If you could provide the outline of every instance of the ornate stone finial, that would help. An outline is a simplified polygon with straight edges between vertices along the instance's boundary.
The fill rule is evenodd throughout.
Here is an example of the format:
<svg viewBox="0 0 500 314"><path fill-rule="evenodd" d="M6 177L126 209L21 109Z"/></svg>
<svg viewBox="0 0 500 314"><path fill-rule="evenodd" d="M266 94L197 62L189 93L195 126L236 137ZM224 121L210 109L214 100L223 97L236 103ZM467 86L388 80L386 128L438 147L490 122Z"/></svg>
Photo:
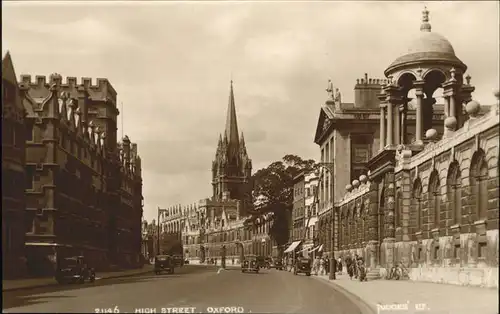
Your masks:
<svg viewBox="0 0 500 314"><path fill-rule="evenodd" d="M328 83L328 85L326 91L328 95L329 100L334 100L334 95L333 91L334 93L333 84L332 82L329 78Z"/></svg>
<svg viewBox="0 0 500 314"><path fill-rule="evenodd" d="M445 119L444 124L446 129L452 131L456 129L457 123L457 119L455 117L451 116Z"/></svg>
<svg viewBox="0 0 500 314"><path fill-rule="evenodd" d="M358 188L360 184L361 183L357 180L353 180L352 182L352 186L355 188Z"/></svg>
<svg viewBox="0 0 500 314"><path fill-rule="evenodd" d="M63 91L62 93L61 91L60 98L60 99L64 101L65 103L69 98L69 94L67 92Z"/></svg>
<svg viewBox="0 0 500 314"><path fill-rule="evenodd" d="M423 32L431 32L431 25L429 22L429 12L427 9L427 7L424 7L424 9L422 12L422 23L420 27L420 30Z"/></svg>
<svg viewBox="0 0 500 314"><path fill-rule="evenodd" d="M359 181L364 184L365 183L369 180L368 179L366 175L362 175L359 177Z"/></svg>
<svg viewBox="0 0 500 314"><path fill-rule="evenodd" d="M348 184L348 186L347 184L345 188L347 192L351 192L353 187L351 186L353 185Z"/></svg>
<svg viewBox="0 0 500 314"><path fill-rule="evenodd" d="M480 111L480 103L474 100L471 100L466 106L466 111L471 118L473 118L477 117Z"/></svg>
<svg viewBox="0 0 500 314"><path fill-rule="evenodd" d="M426 138L430 140L435 140L437 136L437 131L434 129L428 129L425 134Z"/></svg>
<svg viewBox="0 0 500 314"><path fill-rule="evenodd" d="M449 81L451 82L455 82L456 80L456 70L454 67L450 69L450 73L451 77Z"/></svg>
<svg viewBox="0 0 500 314"><path fill-rule="evenodd" d="M470 85L471 78L470 74L467 74L466 78L465 76L466 82L467 83L465 84Z"/></svg>

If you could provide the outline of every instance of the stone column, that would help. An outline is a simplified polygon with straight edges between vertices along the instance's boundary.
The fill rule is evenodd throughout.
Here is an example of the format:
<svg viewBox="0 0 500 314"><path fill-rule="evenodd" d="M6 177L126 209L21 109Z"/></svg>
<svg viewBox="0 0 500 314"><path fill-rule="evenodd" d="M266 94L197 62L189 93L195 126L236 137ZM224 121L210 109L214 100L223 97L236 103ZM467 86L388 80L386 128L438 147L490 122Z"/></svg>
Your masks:
<svg viewBox="0 0 500 314"><path fill-rule="evenodd" d="M444 110L445 118L450 116L450 112L449 108L450 104L450 98L449 96L445 96L444 99L445 101L444 106Z"/></svg>
<svg viewBox="0 0 500 314"><path fill-rule="evenodd" d="M416 130L415 143L419 145L423 143L422 139L423 131L422 124L423 126L422 106L423 102L423 90L421 89L417 89L416 92L416 97L417 101L416 106Z"/></svg>
<svg viewBox="0 0 500 314"><path fill-rule="evenodd" d="M387 115L387 145L392 146L393 144L393 137L394 133L393 120L394 116L393 111L393 107L392 103L387 103L387 110L388 108Z"/></svg>
<svg viewBox="0 0 500 314"><path fill-rule="evenodd" d="M402 115L402 127L401 144L407 144L408 138L407 128L408 126L407 116L408 110L408 101L409 100L405 99L401 107Z"/></svg>
<svg viewBox="0 0 500 314"><path fill-rule="evenodd" d="M395 110L394 111L395 117L394 115L395 120L394 122L395 126L394 131L394 144L397 145L401 143L401 114L400 109L398 104L394 104L393 106Z"/></svg>
<svg viewBox="0 0 500 314"><path fill-rule="evenodd" d="M385 105L381 104L380 107L380 150L383 151L386 144L386 126L385 121L386 123L385 110Z"/></svg>

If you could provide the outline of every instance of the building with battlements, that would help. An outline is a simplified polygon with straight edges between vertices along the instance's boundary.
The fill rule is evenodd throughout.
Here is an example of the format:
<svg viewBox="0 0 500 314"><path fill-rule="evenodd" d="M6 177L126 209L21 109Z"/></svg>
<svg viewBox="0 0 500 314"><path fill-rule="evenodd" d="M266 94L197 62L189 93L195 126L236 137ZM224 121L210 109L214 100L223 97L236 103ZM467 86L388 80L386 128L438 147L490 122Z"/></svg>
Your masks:
<svg viewBox="0 0 500 314"><path fill-rule="evenodd" d="M25 114L11 57L8 51L2 61L2 185L2 273L4 278L15 278L25 275L26 269L25 256L25 229L24 225L26 204L24 191L25 185Z"/></svg>
<svg viewBox="0 0 500 314"><path fill-rule="evenodd" d="M432 31L427 10L424 10L420 33L410 46L408 53L396 59L384 72L387 79L380 87L379 104L373 106L373 121L379 118L379 123L370 123L372 133L377 135L379 145L372 144L369 150L372 154L365 157L366 172L352 173L350 183L335 174L335 256L344 256L356 253L365 257L369 271L368 278L384 276L393 265L404 265L411 279L465 285L498 287L498 177L498 161L499 121L498 103L492 106L482 106L471 98L475 89L466 73L467 67L456 55L452 46L446 38ZM435 94L437 89L443 89L443 119L435 115L439 110ZM337 168L352 166L353 161L345 160L333 154ZM325 113L325 124L336 126L334 112L331 117ZM335 151L347 144L334 138L333 145ZM324 219L323 228L330 230L332 221ZM413 89L415 99L411 101L408 96ZM347 191L338 192L342 184Z"/></svg>
<svg viewBox="0 0 500 314"><path fill-rule="evenodd" d="M142 191L141 159L138 154L137 144L132 143L126 135L121 143L117 143L117 117L119 113L116 104L117 93L107 79L98 79L94 86L90 78L83 78L79 83L75 77L68 77L64 82L60 74L52 74L48 80L43 76L37 76L34 82L30 75L22 75L19 85L23 107L26 111L26 208L24 229L26 233L26 253L29 271L39 274L52 273L57 258L69 255L85 255L91 264L99 270L115 265L132 268L140 262L142 235L141 228L143 200Z"/></svg>

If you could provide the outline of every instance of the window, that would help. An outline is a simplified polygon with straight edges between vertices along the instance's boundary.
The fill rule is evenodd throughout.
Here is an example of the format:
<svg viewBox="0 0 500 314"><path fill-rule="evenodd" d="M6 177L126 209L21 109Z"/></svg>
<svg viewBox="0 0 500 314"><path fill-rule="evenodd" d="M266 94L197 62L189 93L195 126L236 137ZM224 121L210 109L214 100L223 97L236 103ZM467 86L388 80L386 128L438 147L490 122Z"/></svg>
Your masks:
<svg viewBox="0 0 500 314"><path fill-rule="evenodd" d="M435 246L434 249L433 253L433 257L435 260L439 258L439 246Z"/></svg>
<svg viewBox="0 0 500 314"><path fill-rule="evenodd" d="M487 188L488 170L488 166L486 161L484 152L480 150L473 154L471 162L471 170L470 183L473 193L476 197L475 202L477 210L477 219L481 220L487 218L487 214L488 192Z"/></svg>
<svg viewBox="0 0 500 314"><path fill-rule="evenodd" d="M461 223L461 206L462 208L461 199L461 182L460 169L458 164L456 161L451 164L448 172L447 181L447 196L450 203L451 223L452 225Z"/></svg>
<svg viewBox="0 0 500 314"><path fill-rule="evenodd" d="M429 199L429 206L433 214L434 222L434 228L439 228L440 222L440 206L439 183L439 179L438 174L436 170L434 170L431 174L429 181L428 193Z"/></svg>
<svg viewBox="0 0 500 314"><path fill-rule="evenodd" d="M454 249L453 255L456 259L460 258L460 244L455 244Z"/></svg>
<svg viewBox="0 0 500 314"><path fill-rule="evenodd" d="M34 188L35 175L36 171L34 167L29 166L27 167L26 168L26 185L25 189L28 190L33 190Z"/></svg>
<svg viewBox="0 0 500 314"><path fill-rule="evenodd" d="M487 243L485 242L480 242L478 245L478 258L484 258L486 257L487 249Z"/></svg>
<svg viewBox="0 0 500 314"><path fill-rule="evenodd" d="M25 125L26 130L26 134L25 134L27 143L28 142L33 142L34 140L34 127L32 123L27 122Z"/></svg>
<svg viewBox="0 0 500 314"><path fill-rule="evenodd" d="M369 145L365 145L355 144L353 148L353 159L352 159L354 163L367 163L370 157L369 151L370 153L370 149Z"/></svg>
<svg viewBox="0 0 500 314"><path fill-rule="evenodd" d="M415 221L415 225L414 223L416 233L417 232L422 231L422 202L421 198L422 194L422 186L421 182L419 178L417 178L414 183L413 190L413 205Z"/></svg>

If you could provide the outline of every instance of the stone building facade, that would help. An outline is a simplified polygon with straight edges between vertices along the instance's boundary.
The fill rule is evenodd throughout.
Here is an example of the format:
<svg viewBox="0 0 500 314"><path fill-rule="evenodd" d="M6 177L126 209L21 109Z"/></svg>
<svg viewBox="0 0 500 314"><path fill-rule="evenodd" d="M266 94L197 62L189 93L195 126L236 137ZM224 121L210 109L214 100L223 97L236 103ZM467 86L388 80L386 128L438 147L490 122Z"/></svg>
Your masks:
<svg viewBox="0 0 500 314"><path fill-rule="evenodd" d="M292 220L292 224L290 240L289 242L298 241L302 241L304 237L305 227L304 229L305 219L305 176L304 171L294 178L293 195Z"/></svg>
<svg viewBox="0 0 500 314"><path fill-rule="evenodd" d="M91 78L83 78L79 84L76 78L68 77L64 83L60 74L52 74L47 82L46 76L37 76L33 82L30 75L22 75L19 86L23 105L27 113L25 124L26 128L26 208L24 228L26 235L26 251L29 267L32 272L47 274L52 272L57 258L68 255L85 255L98 270L105 269L111 265L130 267L139 266L142 240L142 214L143 208L141 162L136 145L126 135L121 143L117 142L117 117L119 113L116 104L117 93L107 79L97 79L97 84L93 86Z"/></svg>
<svg viewBox="0 0 500 314"><path fill-rule="evenodd" d="M316 230L318 219L318 203L319 205L318 192L319 176L317 171L312 171L305 174L304 178L305 186L305 208L304 231L305 235L304 238L304 242L302 246L304 250L304 255L309 256L309 254L315 252L318 248L318 242L316 238Z"/></svg>
<svg viewBox="0 0 500 314"><path fill-rule="evenodd" d="M402 265L407 268L411 279L455 284L498 287L498 160L499 122L498 103L493 106L482 106L471 98L474 89L466 72L467 67L456 55L450 43L442 35L432 32L427 10L424 10L420 35L411 45L408 54L401 56L385 70L387 79L378 96L380 100L379 149L367 162L367 171L346 185L346 191L335 204L335 255L343 256L355 253L364 257L370 270L369 277L374 278L385 275L393 265ZM440 129L436 124L436 105L435 90L442 87L444 97L443 116ZM415 89L415 108L409 106L408 91ZM415 128L412 136L409 127L413 115Z"/></svg>
<svg viewBox="0 0 500 314"><path fill-rule="evenodd" d="M26 272L25 249L25 231L24 224L26 203L24 190L25 186L25 125L24 121L26 112L23 106L11 56L8 51L2 61L2 185L2 270L3 278L14 278L23 276Z"/></svg>

